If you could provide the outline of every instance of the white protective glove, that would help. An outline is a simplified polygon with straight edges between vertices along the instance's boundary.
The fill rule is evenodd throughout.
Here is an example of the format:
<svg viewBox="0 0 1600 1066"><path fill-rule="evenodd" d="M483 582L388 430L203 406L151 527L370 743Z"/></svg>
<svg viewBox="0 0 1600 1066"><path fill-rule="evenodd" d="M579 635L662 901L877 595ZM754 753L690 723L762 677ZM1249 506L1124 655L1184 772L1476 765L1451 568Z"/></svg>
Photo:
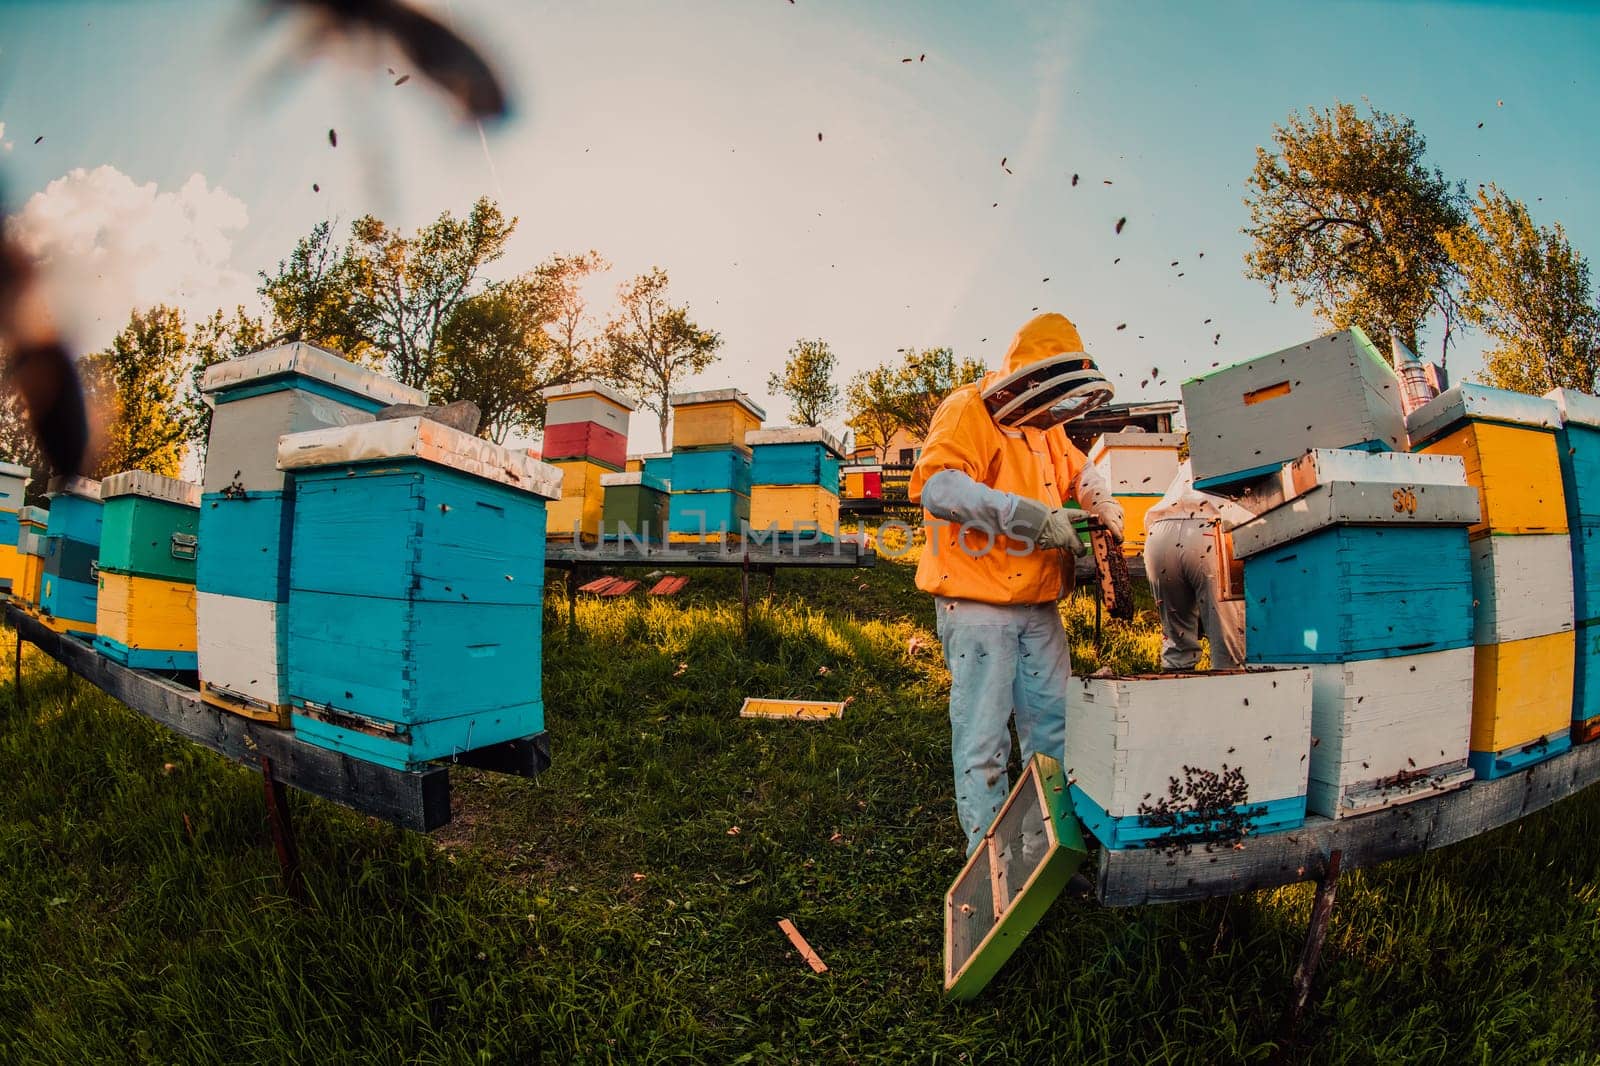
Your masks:
<svg viewBox="0 0 1600 1066"><path fill-rule="evenodd" d="M1124 532L1125 520L1123 509L1114 496L1110 487L1093 464L1085 463L1075 486L1074 496L1086 510L1100 520L1115 541L1122 541Z"/></svg>

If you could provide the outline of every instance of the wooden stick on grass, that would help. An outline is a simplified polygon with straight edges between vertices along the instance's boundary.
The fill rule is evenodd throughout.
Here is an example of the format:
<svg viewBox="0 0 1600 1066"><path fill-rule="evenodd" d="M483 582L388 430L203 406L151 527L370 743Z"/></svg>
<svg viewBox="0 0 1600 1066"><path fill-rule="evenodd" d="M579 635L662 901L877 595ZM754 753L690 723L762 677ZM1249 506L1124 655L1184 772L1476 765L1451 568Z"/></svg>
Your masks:
<svg viewBox="0 0 1600 1066"><path fill-rule="evenodd" d="M778 925L802 957L817 974L826 972L828 968L789 919L785 918L778 921Z"/></svg>

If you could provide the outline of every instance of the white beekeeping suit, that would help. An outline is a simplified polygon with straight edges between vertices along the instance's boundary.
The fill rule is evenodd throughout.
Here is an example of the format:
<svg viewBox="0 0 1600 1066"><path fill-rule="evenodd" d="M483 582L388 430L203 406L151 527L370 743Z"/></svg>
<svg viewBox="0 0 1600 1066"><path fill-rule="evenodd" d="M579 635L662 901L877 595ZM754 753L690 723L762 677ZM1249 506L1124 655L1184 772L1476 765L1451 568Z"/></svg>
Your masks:
<svg viewBox="0 0 1600 1066"><path fill-rule="evenodd" d="M1222 599L1221 574L1215 543L1215 530L1220 522L1227 530L1255 516L1233 500L1195 490L1191 462L1185 459L1162 499L1145 514L1144 562L1160 618L1163 635L1161 665L1164 670L1190 670L1199 661L1201 632L1209 639L1213 669L1239 668L1245 662L1245 622L1243 601Z"/></svg>

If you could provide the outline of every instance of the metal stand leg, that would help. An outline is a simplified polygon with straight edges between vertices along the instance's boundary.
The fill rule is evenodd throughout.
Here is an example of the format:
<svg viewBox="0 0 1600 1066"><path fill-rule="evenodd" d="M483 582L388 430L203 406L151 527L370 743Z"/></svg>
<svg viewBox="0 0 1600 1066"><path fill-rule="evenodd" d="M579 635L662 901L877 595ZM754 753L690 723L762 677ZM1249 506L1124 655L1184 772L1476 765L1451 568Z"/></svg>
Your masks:
<svg viewBox="0 0 1600 1066"><path fill-rule="evenodd" d="M303 904L307 901L299 863L298 850L284 785L274 777L271 760L263 754L260 759L269 824L286 892L294 901Z"/></svg>
<svg viewBox="0 0 1600 1066"><path fill-rule="evenodd" d="M1306 943L1300 960L1294 972L1292 999L1285 1027L1291 1034L1300 1021L1309 1002L1313 982L1334 904L1343 851L1335 848L1331 853L1318 885L1313 904Z"/></svg>
<svg viewBox="0 0 1600 1066"><path fill-rule="evenodd" d="M748 552L744 555L741 571L741 634L744 641L748 644L749 630L750 581L750 559Z"/></svg>

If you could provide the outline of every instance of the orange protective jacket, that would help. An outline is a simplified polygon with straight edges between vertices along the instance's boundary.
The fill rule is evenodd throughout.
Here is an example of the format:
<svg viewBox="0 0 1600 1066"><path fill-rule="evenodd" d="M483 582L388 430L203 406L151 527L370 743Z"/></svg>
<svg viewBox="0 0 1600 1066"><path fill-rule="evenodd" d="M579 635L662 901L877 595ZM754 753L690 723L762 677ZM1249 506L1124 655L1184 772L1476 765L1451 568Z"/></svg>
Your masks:
<svg viewBox="0 0 1600 1066"><path fill-rule="evenodd" d="M956 470L995 490L1026 497L1054 509L1069 499L1088 460L1067 438L1063 428L1008 430L995 424L980 396L981 389L995 378L1052 355L1084 350L1074 325L1060 314L1045 314L1028 321L1013 339L1001 371L952 391L936 412L908 486L911 501L920 502L926 481L943 470ZM915 575L918 588L935 595L1005 605L1027 605L1056 601L1071 592L1074 579L1074 557L1060 550L1036 548L1027 540L958 525L924 512L927 541Z"/></svg>

